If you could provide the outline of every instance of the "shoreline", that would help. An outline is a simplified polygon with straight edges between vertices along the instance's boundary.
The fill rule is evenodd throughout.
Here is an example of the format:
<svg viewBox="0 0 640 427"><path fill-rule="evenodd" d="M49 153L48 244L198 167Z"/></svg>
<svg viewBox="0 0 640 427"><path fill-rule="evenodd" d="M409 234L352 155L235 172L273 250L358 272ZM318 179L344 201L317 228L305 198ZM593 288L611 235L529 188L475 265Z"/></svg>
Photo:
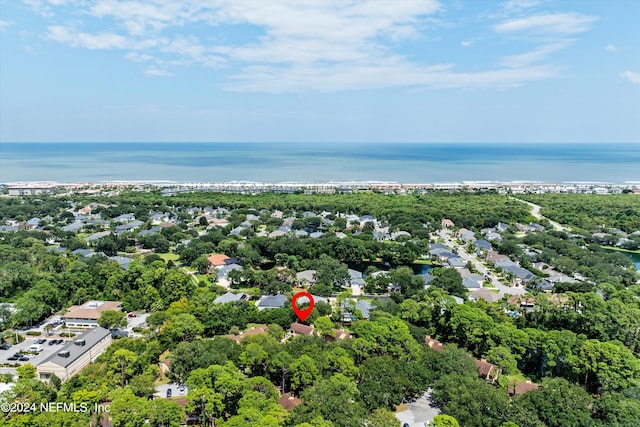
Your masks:
<svg viewBox="0 0 640 427"><path fill-rule="evenodd" d="M79 186L136 186L141 185L163 187L179 186L196 187L218 186L222 185L249 186L289 185L306 186L390 186L408 187L448 187L452 186L481 187L497 187L501 186L514 187L555 187L559 186L572 187L598 186L609 187L627 187L640 186L640 180L627 180L622 182L600 181L563 181L551 182L531 180L527 181L517 180L513 181L499 180L469 180L438 182L413 182L373 180L283 181L265 181L243 180L215 181L201 181L187 180L183 181L155 179L116 179L118 180L86 181L27 180L19 180L0 182L0 186L13 187L27 186L34 187L49 187L56 186L60 187Z"/></svg>

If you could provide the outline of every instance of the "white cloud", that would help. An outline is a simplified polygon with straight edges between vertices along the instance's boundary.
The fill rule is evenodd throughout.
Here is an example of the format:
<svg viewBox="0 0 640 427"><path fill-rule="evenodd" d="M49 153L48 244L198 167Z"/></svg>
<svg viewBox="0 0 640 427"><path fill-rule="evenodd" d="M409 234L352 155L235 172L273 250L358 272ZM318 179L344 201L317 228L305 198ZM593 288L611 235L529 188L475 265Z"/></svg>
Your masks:
<svg viewBox="0 0 640 427"><path fill-rule="evenodd" d="M558 42L542 45L528 52L521 54L509 56L502 59L501 63L503 66L512 68L525 67L541 61L551 54L564 49L568 47L573 42L570 40L566 40Z"/></svg>
<svg viewBox="0 0 640 427"><path fill-rule="evenodd" d="M508 0L503 4L503 8L508 11L516 11L533 8L539 5L544 2L541 0Z"/></svg>
<svg viewBox="0 0 640 427"><path fill-rule="evenodd" d="M622 77L635 84L640 84L640 72L636 72L627 70L620 74L621 76Z"/></svg>
<svg viewBox="0 0 640 427"><path fill-rule="evenodd" d="M216 69L225 67L230 75L224 88L229 90L278 92L333 91L388 87L427 88L505 88L559 75L559 68L540 62L554 52L568 46L568 40L551 41L528 52L503 58L487 58L498 63L475 64L473 72L466 72L443 60L431 58L427 62L396 53L405 41L427 46L435 40L425 37L425 30L442 27L440 17L433 14L444 11L438 0L354 0L344 1L308 0L297 2L286 0L212 0L205 2L198 0L97 0L93 2L58 0L25 0L31 3L38 3L57 11L55 3L62 3L69 16L83 16L71 25L62 25L58 16L45 37L76 48L121 50L127 60L144 64L145 76L169 76L179 67L200 66ZM504 20L494 27L495 32L512 34L521 31L545 32L563 36L586 30L597 18L574 13L559 13ZM543 0L511 0L502 6L517 12L538 6ZM240 24L241 39L227 39L226 30ZM478 39L470 38L459 43L464 47L471 47ZM87 31L94 22L105 30L96 33Z"/></svg>
<svg viewBox="0 0 640 427"><path fill-rule="evenodd" d="M159 69L154 67L150 67L150 68L145 69L144 74L148 77L169 77L173 75L171 72L163 69Z"/></svg>
<svg viewBox="0 0 640 427"><path fill-rule="evenodd" d="M146 62L151 60L155 58L151 55L147 54L142 54L135 52L130 52L125 55L125 58L130 60L134 62Z"/></svg>
<svg viewBox="0 0 640 427"><path fill-rule="evenodd" d="M608 52L614 52L618 50L618 49L615 45L609 44L604 49Z"/></svg>
<svg viewBox="0 0 640 427"><path fill-rule="evenodd" d="M590 29L593 23L599 19L598 17L585 15L577 13L554 13L550 14L538 14L525 17L507 20L493 27L494 31L501 33L524 32L528 32L548 34L574 34L584 32Z"/></svg>
<svg viewBox="0 0 640 427"><path fill-rule="evenodd" d="M4 29L5 28L12 24L8 21L4 20L0 20L0 30Z"/></svg>
<svg viewBox="0 0 640 427"><path fill-rule="evenodd" d="M125 49L131 45L124 36L112 33L105 33L93 34L73 31L61 26L50 26L48 29L49 31L46 37L52 40L68 44L74 47L81 47L94 50L99 49Z"/></svg>

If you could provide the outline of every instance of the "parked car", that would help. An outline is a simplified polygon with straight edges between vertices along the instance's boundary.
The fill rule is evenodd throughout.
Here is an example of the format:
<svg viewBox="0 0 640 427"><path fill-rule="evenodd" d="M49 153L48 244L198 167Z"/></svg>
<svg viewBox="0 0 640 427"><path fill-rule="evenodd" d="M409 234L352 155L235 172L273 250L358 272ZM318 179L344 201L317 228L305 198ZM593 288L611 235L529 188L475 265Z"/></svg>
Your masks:
<svg viewBox="0 0 640 427"><path fill-rule="evenodd" d="M35 352L39 353L43 351L44 347L40 344L34 344L30 346L29 346L27 350L27 351L31 352Z"/></svg>
<svg viewBox="0 0 640 427"><path fill-rule="evenodd" d="M132 318L138 317L136 316L138 315L134 312L129 312L131 313L128 313L127 317Z"/></svg>
<svg viewBox="0 0 640 427"><path fill-rule="evenodd" d="M57 343L57 340L53 339L49 341L48 344L50 346L51 346Z"/></svg>
<svg viewBox="0 0 640 427"><path fill-rule="evenodd" d="M1 346L0 344L0 349L3 350L7 350L11 348L11 345L9 344L2 344Z"/></svg>
<svg viewBox="0 0 640 427"><path fill-rule="evenodd" d="M25 356L20 357L18 360L21 361L25 362L30 360L30 358Z"/></svg>
<svg viewBox="0 0 640 427"><path fill-rule="evenodd" d="M37 339L33 342L36 344L42 344L46 342L47 340L43 338L39 338L41 339Z"/></svg>
<svg viewBox="0 0 640 427"><path fill-rule="evenodd" d="M7 360L11 361L15 361L19 360L21 356L11 355L13 356L8 357Z"/></svg>
<svg viewBox="0 0 640 427"><path fill-rule="evenodd" d="M172 396L172 389L170 388L168 388L166 392L166 397L168 398Z"/></svg>

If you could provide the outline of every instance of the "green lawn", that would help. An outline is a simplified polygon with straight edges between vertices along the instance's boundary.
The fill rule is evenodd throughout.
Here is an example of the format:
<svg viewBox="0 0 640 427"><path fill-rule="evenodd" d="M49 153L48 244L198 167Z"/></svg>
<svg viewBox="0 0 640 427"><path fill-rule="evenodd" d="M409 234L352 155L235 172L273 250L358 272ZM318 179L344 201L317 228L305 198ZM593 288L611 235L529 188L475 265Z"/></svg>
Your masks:
<svg viewBox="0 0 640 427"><path fill-rule="evenodd" d="M158 255L166 262L170 261L168 260L176 261L179 259L179 255L178 255L174 253L159 253Z"/></svg>
<svg viewBox="0 0 640 427"><path fill-rule="evenodd" d="M210 277L206 275L196 274L193 276L200 282L204 284L208 284L211 283Z"/></svg>

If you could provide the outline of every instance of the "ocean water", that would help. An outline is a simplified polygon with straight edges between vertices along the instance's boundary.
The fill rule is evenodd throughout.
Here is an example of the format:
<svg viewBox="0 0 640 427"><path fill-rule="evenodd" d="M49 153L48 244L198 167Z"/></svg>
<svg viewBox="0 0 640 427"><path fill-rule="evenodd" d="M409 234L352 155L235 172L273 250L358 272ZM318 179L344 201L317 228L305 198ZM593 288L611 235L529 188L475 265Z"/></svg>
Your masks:
<svg viewBox="0 0 640 427"><path fill-rule="evenodd" d="M406 183L455 182L466 181L528 181L554 183L573 182L600 182L613 183L640 182L640 144L481 144L339 143L0 143L0 183L24 181L95 182L122 180L167 180L181 182L258 181L266 182L388 181Z"/></svg>

